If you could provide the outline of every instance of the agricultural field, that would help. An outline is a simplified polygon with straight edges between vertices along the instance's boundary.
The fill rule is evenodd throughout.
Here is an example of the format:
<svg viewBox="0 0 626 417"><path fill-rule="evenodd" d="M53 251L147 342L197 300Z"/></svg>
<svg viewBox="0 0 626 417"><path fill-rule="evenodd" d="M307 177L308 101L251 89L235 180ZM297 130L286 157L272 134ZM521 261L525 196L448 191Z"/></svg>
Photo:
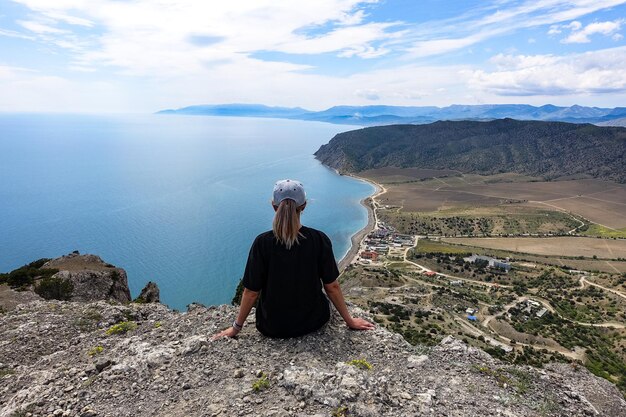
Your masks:
<svg viewBox="0 0 626 417"><path fill-rule="evenodd" d="M385 168L372 169L359 172L359 176L371 179L382 184L388 184L400 182L404 182L419 181L436 177L443 177L462 176L458 171L412 168L383 167Z"/></svg>
<svg viewBox="0 0 626 417"><path fill-rule="evenodd" d="M443 234L461 235L471 233L478 236L485 234L558 234L571 233L613 238L626 238L626 185L605 181L590 179L547 181L510 173L490 176L462 175L453 171L444 171L392 168L363 171L360 175L383 184L387 191L377 199L382 207L387 207L387 219L401 228L411 222L410 217L420 217L425 230L439 231ZM485 228L472 230L468 222L460 223L459 228L451 227L446 228L438 219L457 217L473 221L477 219L489 224ZM547 219L541 219L549 212Z"/></svg>
<svg viewBox="0 0 626 417"><path fill-rule="evenodd" d="M382 220L392 225L402 233L422 235L455 236L478 236L539 234L564 235L581 225L580 221L565 213L557 211L508 205L460 209L448 209L430 213L406 212L396 207L379 210L379 215Z"/></svg>
<svg viewBox="0 0 626 417"><path fill-rule="evenodd" d="M476 246L454 244L449 242L444 242L442 238L436 238L437 240L420 238L418 241L416 248L410 252L414 257L416 254L439 253L453 255L466 256L470 253L474 254L498 257L499 258L510 258L518 267L531 270L541 268L543 265L556 267L570 270L582 270L598 273L619 274L626 273L626 259L619 261L598 259L579 257L568 257L541 255L527 254L499 249L493 249ZM431 265L433 269L437 270L436 265ZM626 283L624 288L626 291Z"/></svg>
<svg viewBox="0 0 626 417"><path fill-rule="evenodd" d="M578 234L585 236L592 236L610 238L622 238L626 239L626 228L617 229L613 229L593 223L588 225L588 227L584 227L580 229Z"/></svg>
<svg viewBox="0 0 626 417"><path fill-rule="evenodd" d="M613 259L626 258L626 240L589 238L587 237L556 237L536 238L532 237L510 238L501 238L442 238L443 242L493 249L497 249L514 252L553 256L586 257L590 258Z"/></svg>

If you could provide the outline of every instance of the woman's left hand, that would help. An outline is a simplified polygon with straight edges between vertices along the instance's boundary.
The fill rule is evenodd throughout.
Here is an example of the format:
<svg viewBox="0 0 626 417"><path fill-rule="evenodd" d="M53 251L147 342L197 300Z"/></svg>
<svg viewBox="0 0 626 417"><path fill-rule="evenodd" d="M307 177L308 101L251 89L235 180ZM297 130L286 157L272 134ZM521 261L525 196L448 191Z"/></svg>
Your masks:
<svg viewBox="0 0 626 417"><path fill-rule="evenodd" d="M366 320L359 318L352 318L352 320L346 323L348 327L354 330L371 330L375 328L374 324Z"/></svg>
<svg viewBox="0 0 626 417"><path fill-rule="evenodd" d="M231 327L227 329L220 332L216 334L212 337L212 341L223 337L234 337L240 332L233 327Z"/></svg>

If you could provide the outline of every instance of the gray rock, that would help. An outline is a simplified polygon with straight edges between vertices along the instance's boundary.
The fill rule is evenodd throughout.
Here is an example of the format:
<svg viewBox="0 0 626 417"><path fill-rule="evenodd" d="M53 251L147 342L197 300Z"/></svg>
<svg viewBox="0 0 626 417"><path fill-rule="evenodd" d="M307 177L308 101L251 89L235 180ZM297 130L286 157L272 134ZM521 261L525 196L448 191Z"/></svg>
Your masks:
<svg viewBox="0 0 626 417"><path fill-rule="evenodd" d="M102 372L103 371L112 365L113 363L111 360L107 359L102 359L104 360L100 360L95 363L95 368L98 373Z"/></svg>
<svg viewBox="0 0 626 417"><path fill-rule="evenodd" d="M269 339L259 334L251 322L235 339L211 340L211 335L233 322L237 309L228 306L206 307L196 305L184 313L176 312L159 303L115 305L103 301L86 303L76 302L36 301L18 306L9 314L0 315L0 364L16 372L4 377L0 387L0 416L9 416L27 410L34 416L64 415L85 417L106 416L205 416L266 415L275 417L330 415L341 407L346 407L349 416L373 417L410 416L507 416L528 417L540 415L578 417L598 415L626 417L626 402L614 385L589 373L584 367L575 368L568 364L550 364L541 369L505 364L455 338L447 338L423 355L424 349L411 346L400 337L380 327L368 332L350 332L338 316L333 316L329 324L317 332L295 339ZM108 335L104 331L113 323L131 319L138 323L137 328L124 334ZM512 383L502 384L488 372L478 372L479 368L487 368L507 374ZM366 359L372 366L371 371L347 364L354 359ZM516 390L515 379L524 374L525 393L521 396ZM254 390L263 376L267 375L267 385ZM96 346L102 346L101 352L94 355L87 354ZM368 317L366 313L353 308L352 314Z"/></svg>
<svg viewBox="0 0 626 417"><path fill-rule="evenodd" d="M148 303L160 303L160 291L158 285L150 280L142 290L139 296L135 300L135 302Z"/></svg>
<svg viewBox="0 0 626 417"><path fill-rule="evenodd" d="M49 261L41 268L54 268L60 271L53 276L71 281L74 287L71 300L85 302L103 300L111 300L123 303L131 301L130 293L125 270L106 263L99 257L95 255L81 255L75 252Z"/></svg>

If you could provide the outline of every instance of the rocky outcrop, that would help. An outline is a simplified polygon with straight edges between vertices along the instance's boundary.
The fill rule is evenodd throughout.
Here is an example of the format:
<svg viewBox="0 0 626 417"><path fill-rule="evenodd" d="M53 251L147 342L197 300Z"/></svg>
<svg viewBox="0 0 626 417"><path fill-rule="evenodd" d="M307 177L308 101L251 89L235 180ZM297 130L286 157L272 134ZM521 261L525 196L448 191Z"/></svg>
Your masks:
<svg viewBox="0 0 626 417"><path fill-rule="evenodd" d="M52 301L35 301L0 315L0 416L22 415L45 416L384 416L626 416L626 402L614 385L589 373L585 368L564 364L553 364L541 369L503 364L482 351L449 337L433 348L410 346L398 335L379 327L371 332L349 331L338 316L318 332L299 338L282 340L265 338L256 331L252 314L238 338L211 340L211 335L231 324L238 310L230 306L204 307L193 303L185 314L173 311L160 304L139 304L117 305L106 302L84 303ZM363 311L353 308L354 315L365 316Z"/></svg>
<svg viewBox="0 0 626 417"><path fill-rule="evenodd" d="M150 280L142 290L140 294L134 301L141 303L160 303L160 291L158 285Z"/></svg>
<svg viewBox="0 0 626 417"><path fill-rule="evenodd" d="M95 255L80 255L77 251L67 255L51 260L44 264L42 268L48 268L60 270L53 277L69 280L73 285L71 301L87 301L110 300L121 302L130 302L131 298L127 277L125 270L105 262L99 257Z"/></svg>

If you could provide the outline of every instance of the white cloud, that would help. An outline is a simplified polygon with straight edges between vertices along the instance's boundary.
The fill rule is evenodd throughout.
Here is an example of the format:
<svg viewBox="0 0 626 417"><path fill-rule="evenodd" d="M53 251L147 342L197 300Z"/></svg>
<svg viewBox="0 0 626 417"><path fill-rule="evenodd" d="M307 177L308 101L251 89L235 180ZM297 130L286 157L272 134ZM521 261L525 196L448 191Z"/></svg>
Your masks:
<svg viewBox="0 0 626 417"><path fill-rule="evenodd" d="M472 45L486 38L488 36L481 34L477 34L463 38L442 39L417 42L414 46L409 49L409 57L423 57L435 55L439 55L458 50Z"/></svg>
<svg viewBox="0 0 626 417"><path fill-rule="evenodd" d="M567 25L561 25L562 22L578 18L591 13L625 3L625 0L577 0L573 1L559 0L541 0L537 1L527 1L507 10L498 9L494 12L485 14L478 18L473 15L457 17L445 21L431 22L415 32L418 38L409 49L410 57L423 57L443 54L463 49L488 39L521 29L547 25L551 25L548 34L553 35L560 33L563 27L575 30L581 26L580 22L574 21Z"/></svg>
<svg viewBox="0 0 626 417"><path fill-rule="evenodd" d="M571 21L590 13L626 2L615 0L573 0L496 1L481 9L475 9L462 16L420 24L372 19L372 0L319 0L311 2L295 2L291 0L241 0L226 2L204 2L193 0L14 0L29 8L28 17L22 17L24 32L0 32L0 36L24 36L46 44L44 49L67 59L67 71L32 73L8 69L4 78L0 68L0 109L15 109L9 97L19 95L18 105L33 110L62 108L66 110L150 111L200 103L253 102L318 109L340 103L367 104L374 100L397 105L444 105L460 101L491 102L510 100L506 96L553 91L557 94L578 91L602 94L600 77L606 77L608 91L621 91L618 62L608 62L606 57L583 58L546 55L527 56L513 51L492 57L493 71L480 70L478 65L425 65L425 58L471 48L475 45L520 29L544 25L556 34L588 29ZM335 64L350 59L360 61L358 66ZM315 71L318 65L324 70L322 76ZM360 59L390 57L364 62ZM525 36L519 46L522 51L526 43ZM624 55L619 50L606 54ZM609 36L620 37L617 30ZM565 80L558 80L560 70Z"/></svg>
<svg viewBox="0 0 626 417"><path fill-rule="evenodd" d="M33 36L26 35L22 33L11 30L4 29L0 28L0 36L4 36L14 38L33 40L35 40Z"/></svg>
<svg viewBox="0 0 626 417"><path fill-rule="evenodd" d="M573 21L569 24L564 26L568 28L569 28L574 31L580 30L582 26L582 24L578 21Z"/></svg>
<svg viewBox="0 0 626 417"><path fill-rule="evenodd" d="M498 95L507 96L531 96L535 95L548 96L568 95L579 94L583 95L609 93L621 93L626 92L626 46L564 56L541 55L531 56L523 56L499 55L491 59L498 69L491 72L479 70L473 72L470 84L474 89L491 92Z"/></svg>
<svg viewBox="0 0 626 417"><path fill-rule="evenodd" d="M363 23L366 13L361 7L376 0L327 0L297 3L287 0L253 0L230 2L200 2L193 0L163 1L141 0L126 2L111 0L66 0L50 2L41 0L14 0L25 5L38 14L38 18L21 24L35 33L49 35L44 40L64 48L74 49L78 52L72 65L87 66L111 66L119 68L122 73L158 77L202 73L206 67L231 62L246 64L261 60L250 57L257 52L281 52L291 54L316 54L331 53L341 57L374 58L388 53L383 42L399 37L394 28L397 23ZM91 48L76 48L77 39L51 24L58 21L84 27L97 26L100 33L91 40ZM279 69L291 71L304 69L308 66L281 64ZM216 39L211 45L189 41L200 37ZM276 68L276 63L269 63L269 67ZM60 35L55 39L49 38L53 34Z"/></svg>
<svg viewBox="0 0 626 417"><path fill-rule="evenodd" d="M28 69L25 68L6 65L0 65L0 80L7 80L14 79L25 73L31 73L35 71Z"/></svg>
<svg viewBox="0 0 626 417"><path fill-rule="evenodd" d="M69 33L68 31L50 26L46 24L36 21L18 21L17 23L21 26L28 30L37 34L60 34Z"/></svg>
<svg viewBox="0 0 626 417"><path fill-rule="evenodd" d="M316 37L297 36L285 42L280 42L274 46L274 50L281 52L296 54L319 54L339 51L338 55L344 57L359 56L365 58L380 56L387 52L382 48L377 48L370 46L371 42L400 37L399 33L386 33L386 30L394 26L394 24L388 23L383 24L379 23L372 23L356 26L342 27L320 36Z"/></svg>
<svg viewBox="0 0 626 417"><path fill-rule="evenodd" d="M365 99L374 101L376 100L380 100L380 93L378 90L374 89L368 89L364 90L358 89L354 92L357 97L365 98Z"/></svg>
<svg viewBox="0 0 626 417"><path fill-rule="evenodd" d="M562 33L561 26L562 25L551 25L548 32L547 31L548 35L554 35Z"/></svg>
<svg viewBox="0 0 626 417"><path fill-rule="evenodd" d="M0 111L19 112L23 111L60 112L106 112L117 111L115 106L124 103L124 111L135 112L144 105L143 98L135 94L129 86L121 83L104 81L82 81L72 80L62 77L44 74L27 68L0 65ZM90 103L87 108L85 103Z"/></svg>
<svg viewBox="0 0 626 417"><path fill-rule="evenodd" d="M569 36L561 41L563 43L586 43L590 42L589 36L596 34L599 34L609 36L613 35L613 40L619 40L621 35L617 33L621 28L621 26L624 21L620 19L620 20L591 23L584 27L578 22L572 22L568 27L572 29L572 31Z"/></svg>

